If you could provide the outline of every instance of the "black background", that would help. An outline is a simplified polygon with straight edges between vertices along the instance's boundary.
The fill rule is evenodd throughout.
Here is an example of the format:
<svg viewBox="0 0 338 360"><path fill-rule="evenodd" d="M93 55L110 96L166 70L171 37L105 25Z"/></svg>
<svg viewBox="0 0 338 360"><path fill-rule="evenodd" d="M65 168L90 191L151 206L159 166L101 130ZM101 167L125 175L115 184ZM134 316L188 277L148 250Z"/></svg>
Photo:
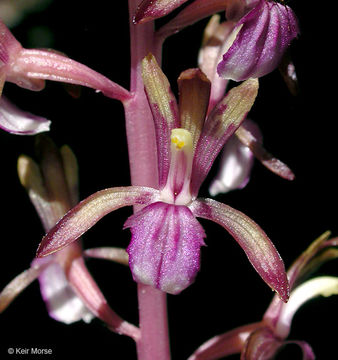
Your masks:
<svg viewBox="0 0 338 360"><path fill-rule="evenodd" d="M300 20L301 34L291 48L300 83L300 94L296 97L290 95L277 70L260 80L260 92L250 116L259 124L263 133L265 147L292 168L297 178L292 182L280 179L256 161L251 180L245 189L216 197L221 201L242 211L259 223L275 244L287 266L318 236L328 229L337 237L336 205L338 191L336 184L336 75L334 66L330 65L334 32L330 14L301 2L292 1L289 5L294 9ZM206 221L201 221L207 232L207 247L202 249L202 266L195 283L179 295L168 297L172 354L174 359L185 359L203 342L215 335L244 324L260 320L273 295L271 291L259 278L234 240L222 228ZM130 184L122 105L88 89L83 89L80 99L72 99L64 90L62 84L49 82L44 91L36 94L6 83L4 94L24 109L52 120L51 136L58 145L70 144L79 160L81 199L103 188ZM39 13L32 14L11 30L24 47L52 47L104 74L109 78L128 88L129 58L127 1L110 2L98 0L93 3L54 0L48 8ZM69 326L57 322L49 318L35 281L0 317L0 358L14 358L6 354L8 347L32 347L51 348L55 357L93 355L103 359L135 359L135 346L129 338L110 333L97 319L90 325L79 323ZM2 197L1 202L1 239L0 288L29 266L43 233L39 220L17 178L16 171L17 157L22 153L34 155L34 137L17 136L1 132L0 136ZM312 301L301 308L295 317L289 338L308 341L312 346L319 359L335 359L336 349L337 297ZM129 321L137 323L137 309L136 288L126 267L97 260L90 260L88 266L113 308ZM165 43L164 56L164 69L175 89L175 80L182 70L196 66L197 53L205 21L174 36ZM131 209L124 209L107 216L84 236L85 247L107 245L126 247L130 236L128 230L122 231L122 226ZM333 263L321 268L320 273L337 274L337 264ZM291 353L282 353L280 358L301 358L300 351L291 348ZM207 187L214 174L213 169L201 191L201 196L208 196ZM37 31L49 35L45 38L36 36Z"/></svg>

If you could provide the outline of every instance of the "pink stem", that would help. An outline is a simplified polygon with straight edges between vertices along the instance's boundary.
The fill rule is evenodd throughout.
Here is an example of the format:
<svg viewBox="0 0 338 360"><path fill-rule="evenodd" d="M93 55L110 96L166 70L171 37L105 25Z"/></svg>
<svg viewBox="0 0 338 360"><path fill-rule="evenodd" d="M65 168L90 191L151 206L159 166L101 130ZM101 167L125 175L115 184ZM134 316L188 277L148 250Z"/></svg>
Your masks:
<svg viewBox="0 0 338 360"><path fill-rule="evenodd" d="M141 25L134 25L132 21L132 17L140 0L128 0L129 4L131 51L131 78L130 91L132 95L132 99L124 102L129 157L131 177L131 181L133 185L137 185L150 186L156 188L158 187L158 176L155 131L152 116L144 91L144 87L141 75L141 60L150 52L158 52L154 45L154 25L152 22ZM137 352L139 360L152 360L157 359L166 360L170 359L166 297L165 293L142 284L138 284L139 317L141 336L137 343Z"/></svg>
<svg viewBox="0 0 338 360"><path fill-rule="evenodd" d="M141 337L137 344L138 360L152 360L157 359L166 360L170 360L170 351L168 331L167 308L166 293L143 284L138 284L138 293Z"/></svg>
<svg viewBox="0 0 338 360"><path fill-rule="evenodd" d="M148 23L144 25L134 25L132 22L132 17L137 5L135 0L129 0L130 26L131 50L131 78L130 91L133 97L124 103L130 167L132 185L138 185L149 186L157 188L157 162L155 132L152 116L145 93L141 73L141 61L147 54L153 50L153 40L154 34L153 23Z"/></svg>

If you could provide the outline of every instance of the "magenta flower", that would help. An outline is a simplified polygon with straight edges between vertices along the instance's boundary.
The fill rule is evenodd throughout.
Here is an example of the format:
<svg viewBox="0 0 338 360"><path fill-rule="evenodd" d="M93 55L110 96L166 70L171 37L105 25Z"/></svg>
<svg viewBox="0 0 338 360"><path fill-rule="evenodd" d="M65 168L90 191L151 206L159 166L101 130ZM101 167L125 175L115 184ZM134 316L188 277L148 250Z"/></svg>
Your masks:
<svg viewBox="0 0 338 360"><path fill-rule="evenodd" d="M177 13L179 14L157 31L157 36L163 39L203 18L225 10L227 20L222 31L226 35L222 42L222 59L218 65L218 73L222 78L240 81L265 75L272 71L279 65L286 50L292 41L299 33L298 23L295 15L291 8L272 0L196 0ZM166 0L143 0L138 9L135 16L135 23L142 23L166 15L187 1L185 0L172 1Z"/></svg>
<svg viewBox="0 0 338 360"><path fill-rule="evenodd" d="M108 189L97 192L77 205L43 238L38 250L38 256L45 256L63 248L74 241L106 214L123 206L139 204L145 206L126 221L125 228L131 228L132 238L128 248L130 269L135 280L173 294L177 294L192 283L199 269L200 263L200 247L204 244L205 232L195 217L210 219L219 224L229 231L245 252L253 266L266 283L279 294L285 302L288 298L288 284L283 263L273 244L259 226L244 214L224 204L208 199L197 198L197 194L215 159L224 144L240 125L254 102L258 89L258 81L254 79L249 80L230 91L205 120L209 100L210 84L205 75L198 69L191 69L183 72L179 78L180 97L178 106L171 92L169 83L153 56L149 55L142 62L145 88L155 123L158 159L158 189L135 186Z"/></svg>
<svg viewBox="0 0 338 360"><path fill-rule="evenodd" d="M260 322L253 323L239 327L223 334L214 337L199 347L188 360L213 360L220 359L233 354L241 353L241 359L246 360L269 360L274 358L282 347L289 344L295 344L301 347L303 355L303 360L314 360L315 356L309 344L303 341L298 341L286 340L290 332L293 317L299 308L306 302L318 296L325 296L338 295L338 277L326 276L322 276L303 281L320 266L329 260L338 258L338 250L331 248L338 245L338 239L334 238L329 240L330 232L326 232L311 244L305 252L300 255L287 272L291 290L289 302L285 303L275 296Z"/></svg>
<svg viewBox="0 0 338 360"><path fill-rule="evenodd" d="M293 180L295 176L288 166L268 152L263 146L262 135L258 126L252 121L247 119L225 145L221 158L219 171L209 188L210 194L214 196L219 193L224 193L236 189L241 189L248 183L252 166L256 157L266 168L285 179L289 180ZM228 22L220 23L220 15L214 15L210 20L204 31L202 46L199 53L198 63L200 68L207 76L211 81L211 88L208 111L210 112L213 108L222 98L229 80L219 77L217 73L217 65L221 61L223 48L222 45L232 29L232 25Z"/></svg>
<svg viewBox="0 0 338 360"><path fill-rule="evenodd" d="M218 64L218 72L221 77L238 81L244 80L250 77L260 77L267 74L275 69L281 61L283 55L293 39L298 35L299 31L296 17L290 8L275 1L259 0L251 1L251 6L242 13L241 17L234 27L232 32L229 38L234 40L229 42L223 56L223 60ZM239 15L235 13L234 18Z"/></svg>
<svg viewBox="0 0 338 360"><path fill-rule="evenodd" d="M85 266L80 239L56 254L52 254L43 259L36 259L32 262L31 267L12 280L0 293L0 312L4 311L14 299L18 295L33 281L38 278L42 297L46 304L49 315L56 320L68 324L81 320L89 323L94 316L100 318L111 330L138 338L138 329L120 318L109 306L106 300ZM21 183L25 187L46 231L52 228L59 219L73 206L78 202L77 162L71 150L66 146L62 147L59 151L47 137L39 137L37 147L40 160L39 166L34 160L26 156L20 156L18 163L18 171ZM98 251L94 248L93 253L96 258Z"/></svg>
<svg viewBox="0 0 338 360"><path fill-rule="evenodd" d="M0 96L6 81L14 83L21 87L35 91L39 91L43 89L45 85L45 80L58 81L90 87L98 91L109 97L124 101L130 98L129 92L100 74L89 68L54 51L46 50L24 49L0 19ZM49 130L50 121L40 117L25 113L24 117L22 112L4 100L0 104L0 127L9 132L16 134L33 134Z"/></svg>

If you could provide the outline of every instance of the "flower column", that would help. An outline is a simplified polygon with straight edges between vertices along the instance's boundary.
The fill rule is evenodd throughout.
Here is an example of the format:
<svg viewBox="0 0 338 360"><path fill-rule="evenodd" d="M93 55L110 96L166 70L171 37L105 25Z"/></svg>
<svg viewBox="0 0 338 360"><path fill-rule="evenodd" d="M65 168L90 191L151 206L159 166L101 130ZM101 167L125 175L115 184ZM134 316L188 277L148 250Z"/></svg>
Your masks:
<svg viewBox="0 0 338 360"><path fill-rule="evenodd" d="M157 161L155 135L154 126L150 109L145 95L143 82L141 75L141 60L150 52L154 52L154 27L152 22L140 25L134 25L132 19L137 7L137 0L129 0L130 33L131 49L131 76L130 91L132 95L132 99L124 103L131 178L132 185L141 185L157 188ZM137 344L138 360L149 360L158 359L165 360L170 359L167 314L166 293L163 292L146 285L138 284L139 318L141 333L141 337Z"/></svg>

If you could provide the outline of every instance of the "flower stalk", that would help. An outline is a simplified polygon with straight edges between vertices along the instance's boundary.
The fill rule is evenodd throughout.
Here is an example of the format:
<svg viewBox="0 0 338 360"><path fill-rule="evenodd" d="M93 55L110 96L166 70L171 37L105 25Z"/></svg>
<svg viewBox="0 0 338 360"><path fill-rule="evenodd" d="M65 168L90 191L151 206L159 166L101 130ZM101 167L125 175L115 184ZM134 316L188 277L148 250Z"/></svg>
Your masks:
<svg viewBox="0 0 338 360"><path fill-rule="evenodd" d="M139 25L135 25L132 20L139 2L135 0L129 0L129 11L131 58L130 89L132 99L124 103L127 139L131 179L131 185L149 186L157 188L157 162L155 132L152 116L144 90L141 69L141 61L148 52L154 52L154 22ZM166 293L138 282L139 325L141 332L141 338L136 342L138 359L143 360L161 359L170 360Z"/></svg>

